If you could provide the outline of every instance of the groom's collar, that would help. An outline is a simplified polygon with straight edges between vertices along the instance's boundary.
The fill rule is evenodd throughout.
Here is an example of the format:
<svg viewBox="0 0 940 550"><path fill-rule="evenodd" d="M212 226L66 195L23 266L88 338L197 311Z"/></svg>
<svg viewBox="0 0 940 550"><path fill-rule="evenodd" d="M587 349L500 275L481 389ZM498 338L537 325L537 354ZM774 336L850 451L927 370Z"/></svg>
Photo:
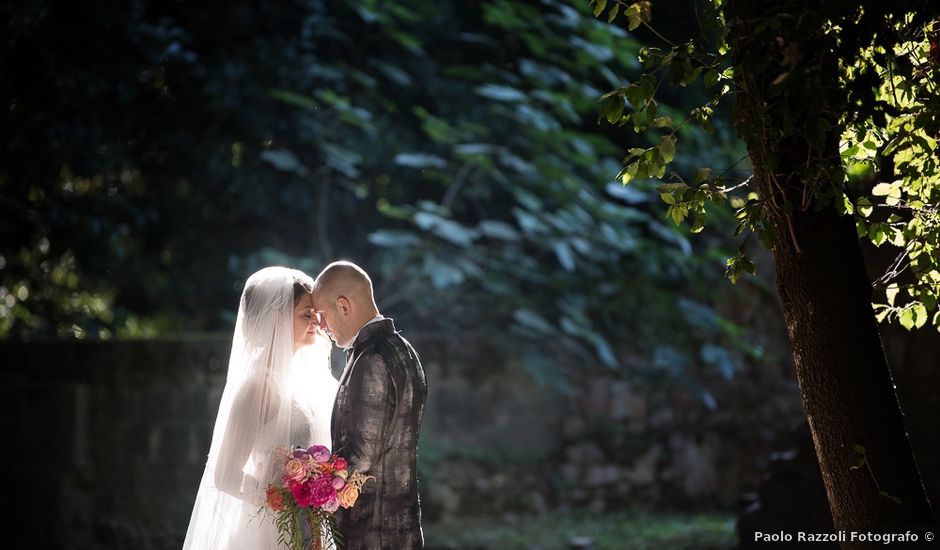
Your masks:
<svg viewBox="0 0 940 550"><path fill-rule="evenodd" d="M352 344L348 347L343 349L347 352L364 343L376 335L388 332L394 332L394 324L392 319L384 317L380 313L368 321L362 326L357 334L352 340Z"/></svg>

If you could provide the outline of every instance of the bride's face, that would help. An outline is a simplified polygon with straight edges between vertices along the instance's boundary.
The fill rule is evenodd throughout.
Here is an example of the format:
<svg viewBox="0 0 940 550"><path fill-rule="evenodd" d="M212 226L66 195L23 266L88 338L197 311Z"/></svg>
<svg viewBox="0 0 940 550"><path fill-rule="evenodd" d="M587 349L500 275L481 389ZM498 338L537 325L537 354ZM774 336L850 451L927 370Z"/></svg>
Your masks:
<svg viewBox="0 0 940 550"><path fill-rule="evenodd" d="M295 305L293 316L293 339L295 351L302 347L310 345L314 343L316 338L316 333L319 325L318 320L318 316L315 312L313 304L312 294L304 294Z"/></svg>

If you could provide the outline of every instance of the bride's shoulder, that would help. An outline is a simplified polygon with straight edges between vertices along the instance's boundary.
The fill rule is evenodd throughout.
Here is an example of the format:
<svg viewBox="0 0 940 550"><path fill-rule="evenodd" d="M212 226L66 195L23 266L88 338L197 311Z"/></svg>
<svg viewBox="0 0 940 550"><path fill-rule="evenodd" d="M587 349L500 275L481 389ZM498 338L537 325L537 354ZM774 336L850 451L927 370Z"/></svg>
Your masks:
<svg viewBox="0 0 940 550"><path fill-rule="evenodd" d="M245 380L238 389L235 395L233 405L237 408L251 408L253 404L265 408L270 408L271 405L276 405L281 396L281 389L268 376L258 376Z"/></svg>

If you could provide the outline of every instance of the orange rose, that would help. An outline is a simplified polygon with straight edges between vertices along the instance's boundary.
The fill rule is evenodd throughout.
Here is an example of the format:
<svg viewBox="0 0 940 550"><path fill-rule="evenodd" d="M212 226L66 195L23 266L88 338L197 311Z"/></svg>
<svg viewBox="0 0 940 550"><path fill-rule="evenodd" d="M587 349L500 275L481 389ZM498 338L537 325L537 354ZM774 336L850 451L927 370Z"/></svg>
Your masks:
<svg viewBox="0 0 940 550"><path fill-rule="evenodd" d="M339 505L346 509L350 508L354 506L359 496L360 490L356 485L348 485L338 494Z"/></svg>
<svg viewBox="0 0 940 550"><path fill-rule="evenodd" d="M278 489L271 485L269 485L266 490L266 503L273 511L281 511L284 507L284 502L282 494Z"/></svg>

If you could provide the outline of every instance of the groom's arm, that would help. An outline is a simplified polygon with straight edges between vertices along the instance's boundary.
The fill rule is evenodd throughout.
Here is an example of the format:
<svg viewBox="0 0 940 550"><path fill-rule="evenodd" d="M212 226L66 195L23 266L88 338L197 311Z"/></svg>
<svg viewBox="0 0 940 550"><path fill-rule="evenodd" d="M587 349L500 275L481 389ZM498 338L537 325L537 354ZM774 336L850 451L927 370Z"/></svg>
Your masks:
<svg viewBox="0 0 940 550"><path fill-rule="evenodd" d="M394 410L397 399L396 389L388 373L385 359L376 353L361 358L351 374L347 389L347 397L349 401L349 410L344 423L346 435L345 448L336 450L348 460L351 471L359 471L368 475L373 471L376 461L380 458L385 445L386 435L390 419L390 412Z"/></svg>

